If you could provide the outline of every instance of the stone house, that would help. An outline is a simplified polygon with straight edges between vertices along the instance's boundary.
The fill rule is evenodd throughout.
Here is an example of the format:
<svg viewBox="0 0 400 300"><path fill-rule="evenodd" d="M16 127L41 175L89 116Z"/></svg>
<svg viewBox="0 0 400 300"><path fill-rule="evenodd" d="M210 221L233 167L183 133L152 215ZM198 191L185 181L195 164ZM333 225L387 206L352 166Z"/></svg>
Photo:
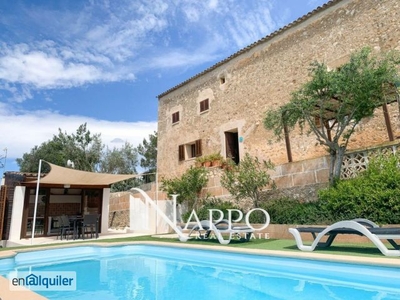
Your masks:
<svg viewBox="0 0 400 300"><path fill-rule="evenodd" d="M333 0L297 20L244 48L200 73L159 95L158 128L158 176L169 178L179 176L195 163L195 158L213 153L221 153L223 157L230 157L237 161L246 153L264 160L270 159L276 166L273 176L279 188L289 188L326 183L328 179L328 162L326 149L318 144L313 135L302 135L297 131L290 133L290 149L284 140L278 141L271 131L266 130L263 125L263 120L268 109L279 107L290 100L291 92L297 89L308 80L308 68L311 62L316 61L324 62L332 69L348 61L351 53L367 46L376 51L400 50L400 0ZM348 160L362 160L365 150L374 147L397 145L400 136L399 103L393 101L384 108L380 107L375 110L374 117L363 120L358 126L348 146L349 153ZM208 189L213 195L223 195L227 193L219 185L219 170L210 169L211 173Z"/></svg>

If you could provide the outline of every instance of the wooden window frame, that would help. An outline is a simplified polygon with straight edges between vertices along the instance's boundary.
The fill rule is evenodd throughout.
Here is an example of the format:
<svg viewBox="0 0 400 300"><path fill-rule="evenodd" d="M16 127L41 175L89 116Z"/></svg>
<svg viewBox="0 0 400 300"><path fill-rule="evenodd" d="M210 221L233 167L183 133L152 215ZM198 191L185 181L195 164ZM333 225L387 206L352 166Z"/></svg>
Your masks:
<svg viewBox="0 0 400 300"><path fill-rule="evenodd" d="M202 154L202 141L203 140L199 139L195 141L195 157L200 157Z"/></svg>
<svg viewBox="0 0 400 300"><path fill-rule="evenodd" d="M176 113L175 111L172 115L172 124L175 124L179 122L180 120L180 115L178 110Z"/></svg>
<svg viewBox="0 0 400 300"><path fill-rule="evenodd" d="M209 110L209 100L208 98L206 99L201 101L200 104L200 113L205 112Z"/></svg>
<svg viewBox="0 0 400 300"><path fill-rule="evenodd" d="M186 159L190 159L201 156L202 154L202 140L200 139L191 143L179 145L178 148L178 161L185 161Z"/></svg>
<svg viewBox="0 0 400 300"><path fill-rule="evenodd" d="M185 159L185 145L179 145L178 148L178 160L180 161L184 161Z"/></svg>

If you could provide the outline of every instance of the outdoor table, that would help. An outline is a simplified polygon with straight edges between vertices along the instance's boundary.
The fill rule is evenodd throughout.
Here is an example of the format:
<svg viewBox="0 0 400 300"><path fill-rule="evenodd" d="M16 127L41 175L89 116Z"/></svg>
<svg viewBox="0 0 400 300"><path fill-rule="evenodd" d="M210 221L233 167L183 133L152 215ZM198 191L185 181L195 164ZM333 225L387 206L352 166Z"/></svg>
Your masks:
<svg viewBox="0 0 400 300"><path fill-rule="evenodd" d="M69 220L73 225L73 238L74 240L78 238L79 238L79 231L80 225L81 225L83 221L83 217L81 216L69 216Z"/></svg>

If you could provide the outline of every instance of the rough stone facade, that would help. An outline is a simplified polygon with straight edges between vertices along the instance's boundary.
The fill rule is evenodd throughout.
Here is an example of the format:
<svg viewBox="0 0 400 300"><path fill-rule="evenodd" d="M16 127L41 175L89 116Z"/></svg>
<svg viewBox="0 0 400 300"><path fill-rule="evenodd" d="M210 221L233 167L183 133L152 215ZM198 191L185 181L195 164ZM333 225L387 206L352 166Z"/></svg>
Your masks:
<svg viewBox="0 0 400 300"><path fill-rule="evenodd" d="M375 51L400 50L400 0L335 0L255 43L159 96L158 129L158 168L159 178L179 176L194 163L193 153L196 141L201 140L201 151L203 155L219 152L225 157L229 147L226 141L227 135L236 134L240 158L246 153L266 160L270 158L277 167L274 176L278 181L278 187L289 188L296 185L317 184L327 181L326 149L317 144L314 136L301 135L295 131L290 134L291 147L294 163L288 163L285 141L277 141L272 132L263 128L263 119L268 109L275 108L289 101L292 92L308 80L308 67L312 61L323 61L330 67L336 67L346 62L351 53L369 45ZM379 145L389 140L382 108L377 108L374 117L362 121L358 127L349 144L349 150ZM389 107L391 125L396 138L400 137L399 108L397 103L391 103ZM211 185L216 194L225 194L216 183L218 179L214 178ZM209 109L201 112L199 103L208 99ZM290 180L279 176L280 172L291 172L299 176L293 175ZM179 161L179 145L184 145L185 159ZM172 123L172 114L179 112L179 122Z"/></svg>
<svg viewBox="0 0 400 300"><path fill-rule="evenodd" d="M118 229L123 229L130 226L130 195L137 198L142 198L138 192L130 191L125 192L118 192L110 194L109 211L109 228ZM166 194L162 192L157 192L157 187L155 183L151 183L147 184L143 184L140 188L148 194L150 198L155 200L160 199L164 200L168 198Z"/></svg>
<svg viewBox="0 0 400 300"><path fill-rule="evenodd" d="M109 228L120 229L127 227L129 227L129 211L130 207L129 198L130 192L118 192L110 194L109 211Z"/></svg>

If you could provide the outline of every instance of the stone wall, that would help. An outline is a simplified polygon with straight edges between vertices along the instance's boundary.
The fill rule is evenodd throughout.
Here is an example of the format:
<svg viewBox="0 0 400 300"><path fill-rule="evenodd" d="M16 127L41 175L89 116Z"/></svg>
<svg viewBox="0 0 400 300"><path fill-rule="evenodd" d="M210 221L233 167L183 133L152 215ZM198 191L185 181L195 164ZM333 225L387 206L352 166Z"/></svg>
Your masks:
<svg viewBox="0 0 400 300"><path fill-rule="evenodd" d="M225 133L236 132L239 138L239 151L241 158L245 152L265 160L271 159L277 167L275 176L280 186L288 188L292 185L312 184L324 181L328 178L324 170L326 149L318 144L314 136L300 135L298 129L291 133L290 138L294 163L288 164L285 142L276 140L272 132L263 128L263 120L266 111L288 102L292 92L306 82L310 63L316 60L325 62L331 68L336 67L347 61L351 53L368 45L375 51L400 50L400 0L343 0L330 2L331 4L257 42L174 88L159 96L158 129L158 169L159 177L172 177L179 176L188 168L194 164L194 159L186 157L184 161L178 160L178 146L191 144L201 139L202 155L218 152L225 155L227 151ZM389 141L382 109L378 107L373 118L364 119L358 126L349 144L349 150L381 144ZM400 136L399 109L397 103L389 104L389 113L395 138ZM210 109L200 113L199 102L209 98ZM172 113L180 111L180 121L172 125ZM216 184L209 187L217 194L225 193ZM280 172L294 172L290 179L281 177ZM304 165L303 162L318 164L314 166Z"/></svg>
<svg viewBox="0 0 400 300"><path fill-rule="evenodd" d="M126 191L127 192L118 192L110 194L109 211L109 228L118 229L122 229L130 226L130 194L134 197L141 198L138 193ZM157 186L155 182L151 183L145 184L139 187L147 193L151 199L167 199L165 193L161 192L162 191L157 192Z"/></svg>
<svg viewBox="0 0 400 300"><path fill-rule="evenodd" d="M286 196L297 199L308 201L316 199L317 190L327 186L328 178L328 157L326 156L294 162L276 166L274 170L269 172L272 180L276 183L277 190L269 190L264 193L270 198L278 198ZM203 192L203 196L210 194L217 197L230 197L229 192L221 186L220 181L223 171L220 167L211 167L207 169L208 171L208 176L209 180Z"/></svg>
<svg viewBox="0 0 400 300"><path fill-rule="evenodd" d="M110 194L109 211L109 228L118 229L122 228L129 227L129 207L130 209L129 200L130 192L119 192Z"/></svg>

